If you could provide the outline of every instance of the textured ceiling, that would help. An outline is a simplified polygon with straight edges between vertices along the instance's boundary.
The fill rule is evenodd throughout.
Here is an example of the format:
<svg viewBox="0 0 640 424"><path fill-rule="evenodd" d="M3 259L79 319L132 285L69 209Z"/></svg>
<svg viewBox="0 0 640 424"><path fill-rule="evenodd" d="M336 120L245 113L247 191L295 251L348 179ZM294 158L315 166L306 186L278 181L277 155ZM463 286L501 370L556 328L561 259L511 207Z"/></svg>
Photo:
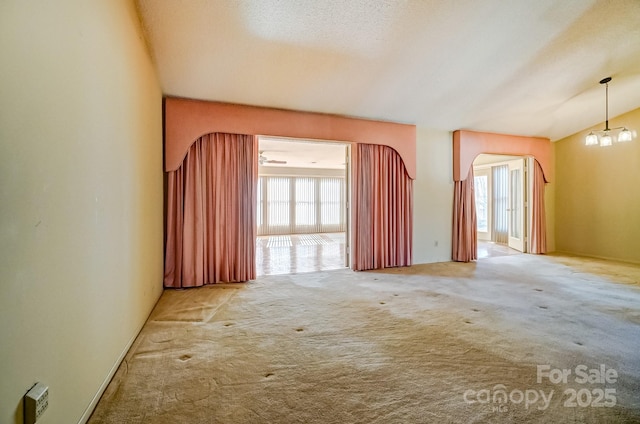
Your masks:
<svg viewBox="0 0 640 424"><path fill-rule="evenodd" d="M604 121L604 89L597 81L610 75L610 117L640 107L640 0L404 0L137 0L138 10L165 95L379 119L445 130L468 129L558 139Z"/></svg>

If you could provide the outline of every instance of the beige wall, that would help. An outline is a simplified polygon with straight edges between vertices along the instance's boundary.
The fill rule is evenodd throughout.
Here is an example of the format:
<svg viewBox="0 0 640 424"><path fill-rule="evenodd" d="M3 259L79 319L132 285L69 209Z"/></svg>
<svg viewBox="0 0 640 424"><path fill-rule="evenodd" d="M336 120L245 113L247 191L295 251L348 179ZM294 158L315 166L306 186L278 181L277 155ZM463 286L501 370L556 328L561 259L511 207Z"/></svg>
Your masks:
<svg viewBox="0 0 640 424"><path fill-rule="evenodd" d="M632 142L615 144L609 147L591 146L584 146L584 138L589 131L586 130L554 143L556 162L555 207L555 225L556 247L559 251L640 263L640 138L636 137ZM636 131L640 131L640 108L609 121L611 128L624 125ZM604 123L593 128L604 128Z"/></svg>
<svg viewBox="0 0 640 424"><path fill-rule="evenodd" d="M0 423L22 423L22 397L37 380L49 386L49 407L38 424L76 423L82 420L127 347L139 330L162 291L162 97L153 66L146 50L133 2L126 0L69 0L29 2L21 0L3 0L0 9L0 172Z"/></svg>
<svg viewBox="0 0 640 424"><path fill-rule="evenodd" d="M417 161L416 178L414 182L414 212L413 235L413 264L451 261L451 253L453 190L453 154L452 133L447 131L432 130L418 127L416 149Z"/></svg>

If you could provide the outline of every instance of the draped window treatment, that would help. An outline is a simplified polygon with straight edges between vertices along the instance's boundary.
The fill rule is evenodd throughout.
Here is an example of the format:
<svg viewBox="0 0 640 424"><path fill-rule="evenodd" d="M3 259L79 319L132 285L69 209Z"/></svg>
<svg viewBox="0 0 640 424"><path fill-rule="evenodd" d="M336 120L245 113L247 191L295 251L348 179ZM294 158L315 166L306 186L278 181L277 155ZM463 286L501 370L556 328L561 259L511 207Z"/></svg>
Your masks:
<svg viewBox="0 0 640 424"><path fill-rule="evenodd" d="M462 181L455 181L454 190L453 222L452 243L452 258L454 261L467 262L477 259L477 230L475 201L473 168L471 167L466 179Z"/></svg>
<svg viewBox="0 0 640 424"><path fill-rule="evenodd" d="M532 209L531 238L531 253L544 254L547 252L546 241L546 226L545 209L544 194L546 182L542 168L538 161L534 159L533 172L533 181L531 205Z"/></svg>
<svg viewBox="0 0 640 424"><path fill-rule="evenodd" d="M256 192L257 178L257 138L249 135L215 133L202 136L190 148L181 166L176 170L168 173L167 190L167 234L164 287L192 287L221 282L237 282L255 279Z"/></svg>
<svg viewBox="0 0 640 424"><path fill-rule="evenodd" d="M412 236L413 182L407 173L403 161L396 151L389 147L380 145L358 144L354 170L354 199L353 246L352 269L357 270L366 270L400 266L409 266L412 262Z"/></svg>

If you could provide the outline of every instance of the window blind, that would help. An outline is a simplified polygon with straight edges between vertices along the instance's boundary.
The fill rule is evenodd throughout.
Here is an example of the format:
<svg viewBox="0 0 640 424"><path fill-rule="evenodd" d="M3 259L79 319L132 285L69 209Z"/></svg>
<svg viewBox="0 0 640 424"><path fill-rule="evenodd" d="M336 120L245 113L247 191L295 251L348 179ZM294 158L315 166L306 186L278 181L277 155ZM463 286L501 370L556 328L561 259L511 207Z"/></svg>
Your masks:
<svg viewBox="0 0 640 424"><path fill-rule="evenodd" d="M284 176L260 176L258 183L258 197L257 235L297 234L331 232L343 232L346 228L345 204L346 200L345 179L340 177L306 177Z"/></svg>

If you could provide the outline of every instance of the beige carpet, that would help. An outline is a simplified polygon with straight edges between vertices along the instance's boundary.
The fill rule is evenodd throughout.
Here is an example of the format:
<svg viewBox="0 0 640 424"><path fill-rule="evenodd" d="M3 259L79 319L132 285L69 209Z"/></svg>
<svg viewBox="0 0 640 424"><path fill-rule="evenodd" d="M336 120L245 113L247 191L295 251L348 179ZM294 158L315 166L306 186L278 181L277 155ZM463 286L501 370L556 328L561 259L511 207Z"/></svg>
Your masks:
<svg viewBox="0 0 640 424"><path fill-rule="evenodd" d="M166 291L88 422L92 423L324 423L573 422L640 422L640 266L562 256L517 255L491 258L468 264L444 263L375 272L334 271L262 278L244 285L224 285L179 291ZM599 370L602 364L618 373L603 384L583 382L575 367ZM552 384L547 377L537 382L537 365L548 365L554 377L559 369L568 369L567 383ZM499 393L502 388L508 396L505 403ZM587 371L595 380L597 372Z"/></svg>

